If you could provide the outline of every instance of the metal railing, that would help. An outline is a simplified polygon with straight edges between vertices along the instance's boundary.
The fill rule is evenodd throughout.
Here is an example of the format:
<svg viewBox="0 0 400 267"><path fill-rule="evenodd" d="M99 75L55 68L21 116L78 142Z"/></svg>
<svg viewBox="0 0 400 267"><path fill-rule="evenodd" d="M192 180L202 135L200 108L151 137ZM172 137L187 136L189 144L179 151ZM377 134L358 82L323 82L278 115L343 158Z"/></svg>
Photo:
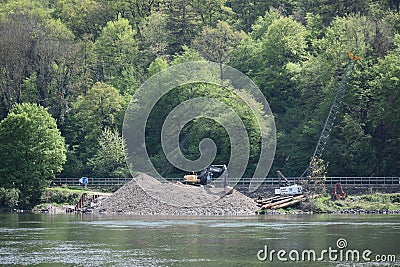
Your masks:
<svg viewBox="0 0 400 267"><path fill-rule="evenodd" d="M101 186L118 185L122 185L132 180L132 178L88 178L88 184L86 185L93 186ZM52 179L52 185L82 185L79 180L81 178L56 178Z"/></svg>
<svg viewBox="0 0 400 267"><path fill-rule="evenodd" d="M400 185L400 177L326 177L325 182L326 185L333 185L337 183L348 185ZM121 185L129 182L132 178L88 178L88 186L98 186ZM241 178L237 184L240 185L248 185L252 181L256 183L261 183L266 186L277 186L280 184L284 184L284 180L277 177L272 178ZM55 178L51 180L53 185L82 185L79 181L80 178ZM296 177L288 177L287 179L290 184L301 184L304 178ZM182 181L184 178L167 178L168 181L175 182ZM237 179L232 179L228 178L227 181L228 184L232 184ZM222 183L222 181L218 179L217 183Z"/></svg>

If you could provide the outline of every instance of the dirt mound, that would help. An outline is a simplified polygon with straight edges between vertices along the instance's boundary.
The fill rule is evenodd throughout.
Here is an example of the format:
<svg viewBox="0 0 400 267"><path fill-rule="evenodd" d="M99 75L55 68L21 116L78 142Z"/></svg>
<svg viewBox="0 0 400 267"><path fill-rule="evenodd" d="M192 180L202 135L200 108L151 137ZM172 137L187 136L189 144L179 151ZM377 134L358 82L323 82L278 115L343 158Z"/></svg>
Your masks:
<svg viewBox="0 0 400 267"><path fill-rule="evenodd" d="M233 189L233 194L225 195L224 188L214 188L206 186L199 187L175 183L161 183L156 179L144 174L136 177L131 181L119 189L113 194L96 205L95 210L99 212L132 214L137 215L244 215L255 214L257 206L254 200Z"/></svg>

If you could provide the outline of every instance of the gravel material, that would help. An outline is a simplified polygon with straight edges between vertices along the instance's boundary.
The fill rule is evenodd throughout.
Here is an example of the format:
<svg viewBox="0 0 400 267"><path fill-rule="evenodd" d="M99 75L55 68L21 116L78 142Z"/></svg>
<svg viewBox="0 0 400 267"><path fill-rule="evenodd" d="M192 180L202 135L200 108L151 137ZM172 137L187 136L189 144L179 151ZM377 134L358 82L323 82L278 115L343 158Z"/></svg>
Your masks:
<svg viewBox="0 0 400 267"><path fill-rule="evenodd" d="M139 215L253 215L258 208L254 200L246 196L234 189L232 194L226 195L223 188L215 188L207 186L196 186L186 185L179 183L161 183L156 179L145 174L141 174L119 189L115 193L96 204L93 211L108 213L117 213Z"/></svg>

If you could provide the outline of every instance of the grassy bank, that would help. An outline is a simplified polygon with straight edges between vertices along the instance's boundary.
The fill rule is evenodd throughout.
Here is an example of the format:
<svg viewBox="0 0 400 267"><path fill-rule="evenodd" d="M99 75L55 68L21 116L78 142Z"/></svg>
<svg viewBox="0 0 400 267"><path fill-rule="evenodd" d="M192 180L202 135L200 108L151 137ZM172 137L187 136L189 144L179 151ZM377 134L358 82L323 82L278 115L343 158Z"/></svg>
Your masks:
<svg viewBox="0 0 400 267"><path fill-rule="evenodd" d="M67 206L76 205L80 198L83 193L90 195L99 194L105 194L112 193L113 188L101 188L103 189L95 188L85 189L84 187L76 186L70 187L50 187L45 190L42 195L41 199L41 203L33 209L36 210L44 208L50 205L55 207L62 206Z"/></svg>
<svg viewBox="0 0 400 267"><path fill-rule="evenodd" d="M302 204L301 207L304 210L311 210L315 212L323 212L328 213L346 211L376 212L377 211L400 211L400 193L389 194L377 193L370 194L358 195L353 196L349 196L343 200L337 200L333 201L331 196L325 195L315 199L312 199L307 202Z"/></svg>

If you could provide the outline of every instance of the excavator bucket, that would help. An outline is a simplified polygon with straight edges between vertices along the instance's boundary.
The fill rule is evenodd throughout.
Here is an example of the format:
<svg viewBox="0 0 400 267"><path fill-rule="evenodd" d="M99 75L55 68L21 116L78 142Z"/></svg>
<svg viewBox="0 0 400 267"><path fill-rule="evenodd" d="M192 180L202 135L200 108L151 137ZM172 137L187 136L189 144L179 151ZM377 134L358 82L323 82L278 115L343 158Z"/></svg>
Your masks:
<svg viewBox="0 0 400 267"><path fill-rule="evenodd" d="M355 56L351 51L349 54L349 58L356 61L361 61L362 59L363 58L359 56Z"/></svg>
<svg viewBox="0 0 400 267"><path fill-rule="evenodd" d="M348 196L347 195L344 191L342 186L341 183L336 183L334 187L334 190L332 195L332 199L335 200L339 200L344 199Z"/></svg>

